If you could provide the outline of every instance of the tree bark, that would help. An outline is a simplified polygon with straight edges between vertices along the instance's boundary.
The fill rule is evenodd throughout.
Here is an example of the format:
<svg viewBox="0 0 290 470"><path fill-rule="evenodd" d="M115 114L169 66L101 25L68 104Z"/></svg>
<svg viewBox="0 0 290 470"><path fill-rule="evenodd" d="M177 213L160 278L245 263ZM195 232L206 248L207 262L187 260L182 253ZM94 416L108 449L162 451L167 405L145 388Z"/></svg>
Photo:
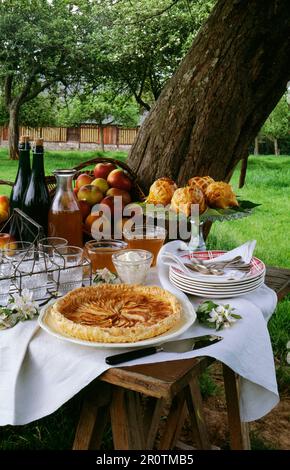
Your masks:
<svg viewBox="0 0 290 470"><path fill-rule="evenodd" d="M241 188L243 187L245 183L247 170L248 160L248 156L242 159L242 160L240 176L239 183L239 188Z"/></svg>
<svg viewBox="0 0 290 470"><path fill-rule="evenodd" d="M104 153L105 150L104 141L104 129L102 124L99 124L100 137L100 141L101 149Z"/></svg>
<svg viewBox="0 0 290 470"><path fill-rule="evenodd" d="M219 0L208 20L196 38L191 48L174 75L167 83L140 130L129 156L129 164L137 173L146 191L154 179L163 176L173 177L179 185L185 184L191 176L208 174L216 179L228 180L237 162L248 155L248 147L258 133L262 125L284 92L290 73L289 51L290 47L290 12L288 0Z"/></svg>
<svg viewBox="0 0 290 470"><path fill-rule="evenodd" d="M259 155L259 140L257 136L255 139L254 154L255 155Z"/></svg>
<svg viewBox="0 0 290 470"><path fill-rule="evenodd" d="M278 142L277 138L275 138L273 139L274 143L274 146L275 156L279 156L280 155L280 151L278 146Z"/></svg>
<svg viewBox="0 0 290 470"><path fill-rule="evenodd" d="M19 131L19 105L17 104L11 104L9 108L9 124L8 131L9 135L8 139L9 149L9 158L13 160L17 160L18 158L18 153Z"/></svg>

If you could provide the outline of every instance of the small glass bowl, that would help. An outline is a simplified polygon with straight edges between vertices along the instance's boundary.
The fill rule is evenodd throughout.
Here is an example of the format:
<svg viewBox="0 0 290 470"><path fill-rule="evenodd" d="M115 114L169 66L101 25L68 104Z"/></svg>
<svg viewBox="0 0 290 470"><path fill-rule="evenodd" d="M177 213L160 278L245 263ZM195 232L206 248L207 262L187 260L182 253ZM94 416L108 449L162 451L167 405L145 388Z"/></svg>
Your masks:
<svg viewBox="0 0 290 470"><path fill-rule="evenodd" d="M153 259L153 254L147 250L137 249L127 249L112 255L112 260L116 269L118 275L122 282L126 284L144 284Z"/></svg>

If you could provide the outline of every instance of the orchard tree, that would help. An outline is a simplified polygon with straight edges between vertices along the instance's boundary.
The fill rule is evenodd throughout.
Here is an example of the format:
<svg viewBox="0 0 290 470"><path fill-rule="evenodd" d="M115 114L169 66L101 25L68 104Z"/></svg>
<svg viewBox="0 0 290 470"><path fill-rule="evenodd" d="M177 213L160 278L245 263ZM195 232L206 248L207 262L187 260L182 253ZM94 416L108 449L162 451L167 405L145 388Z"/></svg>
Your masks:
<svg viewBox="0 0 290 470"><path fill-rule="evenodd" d="M101 2L95 2L91 16L98 25L94 33L94 41L99 52L96 68L88 68L88 81L93 82L100 72L116 83L122 91L133 95L137 103L148 111L158 97L166 81L171 77L190 45L194 36L215 2L215 0L157 0L124 0L116 2L105 0Z"/></svg>
<svg viewBox="0 0 290 470"><path fill-rule="evenodd" d="M62 125L73 126L77 126L88 121L92 121L98 125L100 132L100 142L102 150L105 151L104 142L104 126L114 123L128 127L133 127L137 126L139 119L139 109L134 100L126 95L116 94L112 87L107 86L91 92L76 96L67 101L67 106L59 113L59 120Z"/></svg>
<svg viewBox="0 0 290 470"><path fill-rule="evenodd" d="M52 87L59 83L67 84L78 75L84 64L88 62L90 56L88 52L90 48L90 34L93 27L90 22L89 12L91 8L91 1L77 0L72 3L66 0L1 0L0 5L0 82L6 108L9 115L9 144L10 158L17 158L18 131L19 115L21 107L35 98L43 91Z"/></svg>
<svg viewBox="0 0 290 470"><path fill-rule="evenodd" d="M185 184L189 177L196 175L210 175L217 179L229 180L237 162L247 155L249 145L254 139L266 119L285 91L290 75L289 51L290 47L290 15L289 0L218 0L211 14L193 42L191 47L171 79L166 83L157 101L143 124L131 149L129 157L129 164L138 174L145 189L158 177L167 175L175 179L178 184Z"/></svg>
<svg viewBox="0 0 290 470"><path fill-rule="evenodd" d="M275 155L279 155L278 139L289 136L290 132L290 108L286 100L286 95L282 97L282 98L272 112L266 121L261 130L260 135L268 138L274 143L274 147Z"/></svg>

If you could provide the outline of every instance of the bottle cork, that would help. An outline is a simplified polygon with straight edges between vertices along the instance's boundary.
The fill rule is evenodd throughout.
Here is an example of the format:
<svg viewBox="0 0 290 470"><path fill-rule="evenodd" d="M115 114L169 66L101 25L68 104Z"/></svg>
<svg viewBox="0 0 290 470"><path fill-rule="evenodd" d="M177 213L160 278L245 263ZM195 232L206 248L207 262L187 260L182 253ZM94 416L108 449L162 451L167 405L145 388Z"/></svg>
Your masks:
<svg viewBox="0 0 290 470"><path fill-rule="evenodd" d="M30 140L30 136L28 135L22 135L19 140L21 144L22 143L27 143L28 141L28 144Z"/></svg>

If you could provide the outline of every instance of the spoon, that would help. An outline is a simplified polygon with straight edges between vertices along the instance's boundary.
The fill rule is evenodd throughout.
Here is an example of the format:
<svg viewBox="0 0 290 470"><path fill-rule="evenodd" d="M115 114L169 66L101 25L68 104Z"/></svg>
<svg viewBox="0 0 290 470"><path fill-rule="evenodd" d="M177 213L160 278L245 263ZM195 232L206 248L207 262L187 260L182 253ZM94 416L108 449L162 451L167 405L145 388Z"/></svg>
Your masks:
<svg viewBox="0 0 290 470"><path fill-rule="evenodd" d="M225 273L221 270L208 267L201 263L200 263L194 258L195 261L191 264L187 263L185 263L179 258L172 253L168 252L163 253L163 258L166 257L180 266L182 270L189 274L191 274L189 270L193 271L197 271L201 273L202 274L206 274L221 275Z"/></svg>

